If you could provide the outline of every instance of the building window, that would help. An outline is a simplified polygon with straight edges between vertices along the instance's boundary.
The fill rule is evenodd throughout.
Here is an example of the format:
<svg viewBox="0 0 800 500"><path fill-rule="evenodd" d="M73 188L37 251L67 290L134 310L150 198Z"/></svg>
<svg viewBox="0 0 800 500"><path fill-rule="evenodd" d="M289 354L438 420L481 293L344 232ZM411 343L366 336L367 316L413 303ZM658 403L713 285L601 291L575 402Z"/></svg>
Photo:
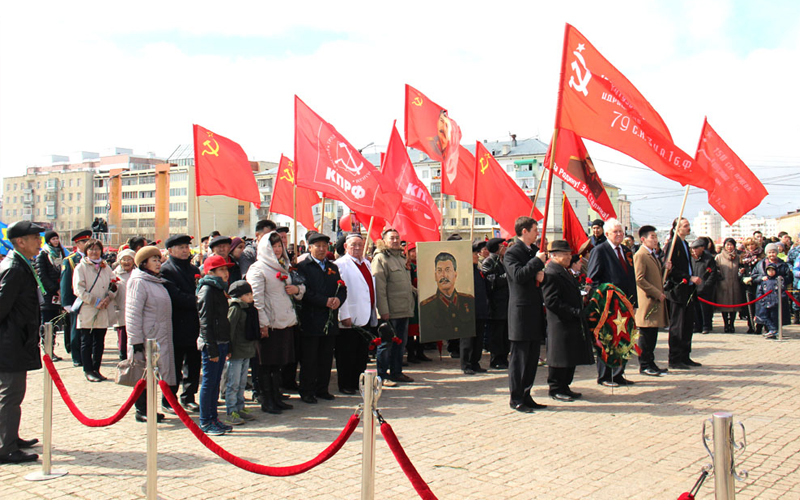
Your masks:
<svg viewBox="0 0 800 500"><path fill-rule="evenodd" d="M245 213L245 206L243 205L238 205L238 215L244 215Z"/></svg>
<svg viewBox="0 0 800 500"><path fill-rule="evenodd" d="M122 199L126 200L131 199L137 199L138 197L138 192L136 191L126 191L122 193Z"/></svg>
<svg viewBox="0 0 800 500"><path fill-rule="evenodd" d="M133 186L138 184L138 178L136 177L126 177L122 179L122 186Z"/></svg>
<svg viewBox="0 0 800 500"><path fill-rule="evenodd" d="M457 207L457 202L455 201L450 201L449 206L450 209L455 210Z"/></svg>
<svg viewBox="0 0 800 500"><path fill-rule="evenodd" d="M65 208L63 207L61 207L61 215L65 215ZM14 211L16 212L16 210ZM16 213L14 214L16 215Z"/></svg>
<svg viewBox="0 0 800 500"><path fill-rule="evenodd" d="M36 198L37 203L39 203L41 200L41 196L39 195L37 195Z"/></svg>
<svg viewBox="0 0 800 500"><path fill-rule="evenodd" d="M69 179L69 181L68 186L71 187L73 186L73 179Z"/></svg>
<svg viewBox="0 0 800 500"><path fill-rule="evenodd" d="M81 193L79 193L81 192L77 193L76 197L77 201L80 201L81 199Z"/></svg>
<svg viewBox="0 0 800 500"><path fill-rule="evenodd" d="M108 199L108 193L98 192L100 193L95 193L94 196L95 201L104 201ZM124 192L123 195L125 194Z"/></svg>
<svg viewBox="0 0 800 500"><path fill-rule="evenodd" d="M187 194L187 190L186 186L181 188L170 188L169 193L170 197L186 196Z"/></svg>
<svg viewBox="0 0 800 500"><path fill-rule="evenodd" d="M450 221L450 226L456 226L457 224L457 219L455 218L451 218Z"/></svg>
<svg viewBox="0 0 800 500"><path fill-rule="evenodd" d="M185 171L181 173L174 173L170 174L170 182L178 182L187 181L188 179L188 175Z"/></svg>
<svg viewBox="0 0 800 500"><path fill-rule="evenodd" d="M466 202L462 201L462 209L466 209L470 208L470 204Z"/></svg>
<svg viewBox="0 0 800 500"><path fill-rule="evenodd" d="M155 220L153 219L139 219L138 223L138 227L155 227Z"/></svg>
<svg viewBox="0 0 800 500"><path fill-rule="evenodd" d="M462 226L466 226L469 225L469 219L467 218L462 218L461 221Z"/></svg>
<svg viewBox="0 0 800 500"><path fill-rule="evenodd" d="M133 213L137 213L137 206L135 205L122 205L121 210L122 208L122 213L129 213L127 214Z"/></svg>
<svg viewBox="0 0 800 500"><path fill-rule="evenodd" d="M61 196L61 201L63 202L65 199L65 195L62 191Z"/></svg>
<svg viewBox="0 0 800 500"><path fill-rule="evenodd" d="M94 209L94 214L97 215L105 214L106 212L106 207L102 206L95 206Z"/></svg>
<svg viewBox="0 0 800 500"><path fill-rule="evenodd" d="M187 225L187 219L182 219L170 218L170 222L169 223L170 227L186 227Z"/></svg>
<svg viewBox="0 0 800 500"><path fill-rule="evenodd" d="M62 179L60 183L60 187L63 189L65 186L65 181Z"/></svg>
<svg viewBox="0 0 800 500"><path fill-rule="evenodd" d="M143 199L144 198L154 198L155 196L155 191L141 191L139 197Z"/></svg>
<svg viewBox="0 0 800 500"><path fill-rule="evenodd" d="M76 209L76 214L78 214L78 216L81 212L81 208L79 205Z"/></svg>
<svg viewBox="0 0 800 500"><path fill-rule="evenodd" d="M475 220L475 225L485 225L485 217L476 217Z"/></svg>
<svg viewBox="0 0 800 500"><path fill-rule="evenodd" d="M430 187L432 187L430 191L431 195L439 195L441 191L440 190L440 183L436 182L437 183L431 183Z"/></svg>
<svg viewBox="0 0 800 500"><path fill-rule="evenodd" d="M16 217L17 215L17 209L14 209L13 212L13 216ZM63 212L63 207L62 209L62 214Z"/></svg>
<svg viewBox="0 0 800 500"><path fill-rule="evenodd" d="M69 201L73 201L73 193L69 193L68 198Z"/></svg>
<svg viewBox="0 0 800 500"><path fill-rule="evenodd" d="M187 210L187 203L183 202L184 203L170 203L169 206L169 211L172 212L186 212Z"/></svg>
<svg viewBox="0 0 800 500"><path fill-rule="evenodd" d="M38 207L36 210L36 215L39 216L40 216L40 210Z"/></svg>
<svg viewBox="0 0 800 500"><path fill-rule="evenodd" d="M238 228L240 228L240 229L244 227L244 222L246 221L242 220L238 220Z"/></svg>
<svg viewBox="0 0 800 500"><path fill-rule="evenodd" d="M77 187L80 187L81 185L81 180L79 177L77 180Z"/></svg>
<svg viewBox="0 0 800 500"><path fill-rule="evenodd" d="M151 205L150 204L146 205L140 205L139 208L139 213L154 213L155 211L155 205Z"/></svg>
<svg viewBox="0 0 800 500"><path fill-rule="evenodd" d="M68 207L68 214L71 215L72 215L73 211L73 207Z"/></svg>
<svg viewBox="0 0 800 500"><path fill-rule="evenodd" d="M41 182L37 182L37 189L41 189Z"/></svg>
<svg viewBox="0 0 800 500"><path fill-rule="evenodd" d="M154 184L155 182L155 175L148 175L146 176L141 176L139 182L139 184Z"/></svg>
<svg viewBox="0 0 800 500"><path fill-rule="evenodd" d="M428 171L427 169L422 171L422 179L428 179L429 177L429 169Z"/></svg>

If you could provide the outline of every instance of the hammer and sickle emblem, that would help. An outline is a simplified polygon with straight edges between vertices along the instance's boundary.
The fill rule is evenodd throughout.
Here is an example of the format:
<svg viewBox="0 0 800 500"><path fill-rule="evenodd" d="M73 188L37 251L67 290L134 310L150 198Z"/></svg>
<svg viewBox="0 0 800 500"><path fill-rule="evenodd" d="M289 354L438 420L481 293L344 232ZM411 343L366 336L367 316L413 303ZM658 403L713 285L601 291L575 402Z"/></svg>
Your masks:
<svg viewBox="0 0 800 500"><path fill-rule="evenodd" d="M294 184L294 176L292 171L290 168L286 168L283 170L283 174L280 178L280 179L289 181L290 183Z"/></svg>
<svg viewBox="0 0 800 500"><path fill-rule="evenodd" d="M576 75L571 76L569 82L569 86L575 90L584 94L584 96L588 96L587 86L592 76L591 72L588 70L584 59L580 52L574 51L573 53L578 61L580 61L582 68L579 66L577 61L573 61L571 64L571 68L575 71ZM576 76L577 78L577 84L576 81ZM585 72L585 74L581 72Z"/></svg>
<svg viewBox="0 0 800 500"><path fill-rule="evenodd" d="M479 158L479 162L481 174L485 174L485 172L489 165L489 163L488 159L489 155L484 153L484 157Z"/></svg>
<svg viewBox="0 0 800 500"><path fill-rule="evenodd" d="M204 142L203 145L209 149L207 150L203 150L201 156L203 156L207 153L218 157L219 146L216 140L212 137ZM212 141L214 142L214 147L210 146Z"/></svg>
<svg viewBox="0 0 800 500"><path fill-rule="evenodd" d="M412 100L412 104L413 104L419 107L423 105L423 100L420 98L422 97L417 96Z"/></svg>

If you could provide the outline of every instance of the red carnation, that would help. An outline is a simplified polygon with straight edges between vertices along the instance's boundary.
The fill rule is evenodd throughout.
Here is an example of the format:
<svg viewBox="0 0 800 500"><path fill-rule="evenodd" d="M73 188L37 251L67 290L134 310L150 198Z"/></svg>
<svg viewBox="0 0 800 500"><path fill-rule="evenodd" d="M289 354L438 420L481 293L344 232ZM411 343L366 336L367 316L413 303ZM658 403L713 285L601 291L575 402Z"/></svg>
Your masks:
<svg viewBox="0 0 800 500"><path fill-rule="evenodd" d="M194 277L194 279L200 279L202 276L199 274L195 274Z"/></svg>
<svg viewBox="0 0 800 500"><path fill-rule="evenodd" d="M288 279L288 275L285 275L279 272L277 273L276 274L276 278L282 281L286 281Z"/></svg>
<svg viewBox="0 0 800 500"><path fill-rule="evenodd" d="M342 286L346 286L344 281L342 280L338 280L337 283L337 285L341 287Z"/></svg>
<svg viewBox="0 0 800 500"><path fill-rule="evenodd" d="M398 337L393 337L392 340L392 342L398 345L402 344L402 340Z"/></svg>
<svg viewBox="0 0 800 500"><path fill-rule="evenodd" d="M683 278L685 279L682 279L681 283L683 284L687 284L688 283L687 279Z"/></svg>
<svg viewBox="0 0 800 500"><path fill-rule="evenodd" d="M709 267L707 267L706 270L707 273L711 273L712 271L713 270Z"/></svg>
<svg viewBox="0 0 800 500"><path fill-rule="evenodd" d="M587 277L586 282L588 284L592 284L593 282L593 280L592 279Z"/></svg>

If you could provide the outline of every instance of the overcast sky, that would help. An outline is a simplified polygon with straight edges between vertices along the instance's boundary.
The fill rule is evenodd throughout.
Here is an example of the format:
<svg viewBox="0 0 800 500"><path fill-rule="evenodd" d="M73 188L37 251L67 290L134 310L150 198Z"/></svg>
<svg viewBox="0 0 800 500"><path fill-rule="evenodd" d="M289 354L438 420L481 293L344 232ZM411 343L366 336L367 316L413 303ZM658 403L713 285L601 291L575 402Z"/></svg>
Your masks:
<svg viewBox="0 0 800 500"><path fill-rule="evenodd" d="M40 164L43 156L119 146L167 157L177 145L190 143L192 122L239 142L252 159L277 161L281 153L293 155L293 97L295 93L358 147L372 142L385 148L394 119L402 131L405 82L412 85L449 110L461 126L464 142L535 137L549 143L554 119L564 23L572 23L613 64L633 82L663 117L679 147L694 154L704 117L764 182L770 194L754 213L773 217L800 207L800 154L797 150L800 110L800 1L644 1L623 2L465 2L280 2L183 2L16 2L5 5L0 20L0 176L22 174L26 166ZM621 187L633 202L633 217L637 223L667 224L679 211L682 188L625 156L595 144L587 143L602 178ZM693 188L686 213L691 217L707 206L705 194Z"/></svg>

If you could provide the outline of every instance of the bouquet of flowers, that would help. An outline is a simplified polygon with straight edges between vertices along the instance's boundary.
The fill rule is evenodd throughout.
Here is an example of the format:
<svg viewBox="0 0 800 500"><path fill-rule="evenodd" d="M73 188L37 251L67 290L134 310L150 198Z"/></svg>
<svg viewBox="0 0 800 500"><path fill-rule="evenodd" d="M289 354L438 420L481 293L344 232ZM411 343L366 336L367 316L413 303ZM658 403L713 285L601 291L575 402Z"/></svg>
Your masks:
<svg viewBox="0 0 800 500"><path fill-rule="evenodd" d="M594 335L594 344L599 356L607 366L612 368L622 366L630 357L632 353L639 355L641 351L638 345L638 333L633 316L634 308L623 292L612 284L603 283L593 292L587 310L587 322Z"/></svg>

